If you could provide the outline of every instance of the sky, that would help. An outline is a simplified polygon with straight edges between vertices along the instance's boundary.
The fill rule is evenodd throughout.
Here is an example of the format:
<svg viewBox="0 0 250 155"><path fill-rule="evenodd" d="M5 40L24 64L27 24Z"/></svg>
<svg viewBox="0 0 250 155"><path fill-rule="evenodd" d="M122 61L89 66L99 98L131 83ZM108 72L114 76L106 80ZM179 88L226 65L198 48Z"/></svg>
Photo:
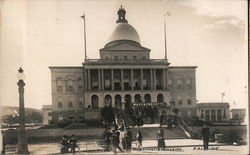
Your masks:
<svg viewBox="0 0 250 155"><path fill-rule="evenodd" d="M196 89L198 102L222 102L221 93L226 93L222 101L229 102L232 108L243 108L247 106L247 36L247 0L175 0L138 0L134 1L130 0L107 0L105 1L97 0L0 0L1 7L0 36L0 105L18 106L18 97L17 80L16 76L18 68L22 65L26 77L25 96L25 106L33 108L41 109L43 105L51 105L51 76L48 66L80 66L84 59L83 28L83 22L80 17L85 11L86 19L87 43L87 54L89 58L95 59L99 59L99 49L103 48L116 25L117 11L121 4L127 11L126 17L129 23L136 29L139 34L142 46L151 49L151 58L156 59L164 58L164 13L171 12L171 15L166 17L166 26L168 59L172 66L198 66L196 73Z"/></svg>

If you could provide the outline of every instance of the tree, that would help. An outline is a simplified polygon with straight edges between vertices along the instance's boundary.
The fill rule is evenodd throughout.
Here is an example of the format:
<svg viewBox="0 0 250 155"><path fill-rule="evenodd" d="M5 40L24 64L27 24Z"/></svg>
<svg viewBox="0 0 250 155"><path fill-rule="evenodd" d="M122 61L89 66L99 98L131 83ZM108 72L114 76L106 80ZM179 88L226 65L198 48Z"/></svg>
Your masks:
<svg viewBox="0 0 250 155"><path fill-rule="evenodd" d="M112 106L108 106L104 107L101 111L101 115L103 119L109 123L112 123L114 120L114 108L113 110Z"/></svg>

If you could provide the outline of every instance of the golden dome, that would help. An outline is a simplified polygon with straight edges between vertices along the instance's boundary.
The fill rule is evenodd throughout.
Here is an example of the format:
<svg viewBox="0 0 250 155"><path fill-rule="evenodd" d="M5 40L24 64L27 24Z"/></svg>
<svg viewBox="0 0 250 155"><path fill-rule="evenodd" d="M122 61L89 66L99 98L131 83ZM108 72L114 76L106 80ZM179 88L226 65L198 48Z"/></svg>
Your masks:
<svg viewBox="0 0 250 155"><path fill-rule="evenodd" d="M131 41L133 41L140 44L140 39L138 34L134 27L127 23L123 22L118 22L115 28L115 29L112 34L110 38L109 39L108 43L116 41L126 40Z"/></svg>

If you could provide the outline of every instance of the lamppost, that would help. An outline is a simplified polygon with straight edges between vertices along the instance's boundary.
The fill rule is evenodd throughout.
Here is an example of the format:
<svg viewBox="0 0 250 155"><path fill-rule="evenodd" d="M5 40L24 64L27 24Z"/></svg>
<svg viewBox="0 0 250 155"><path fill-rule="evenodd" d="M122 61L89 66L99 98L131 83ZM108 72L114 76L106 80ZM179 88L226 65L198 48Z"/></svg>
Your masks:
<svg viewBox="0 0 250 155"><path fill-rule="evenodd" d="M19 81L18 80L17 86L18 84L19 96L19 122L18 139L18 149L17 153L20 154L29 154L27 143L26 135L25 130L25 117L24 100L24 88L25 84L23 80L24 80L25 76L24 75L23 70L20 66L20 69L18 71L17 77Z"/></svg>

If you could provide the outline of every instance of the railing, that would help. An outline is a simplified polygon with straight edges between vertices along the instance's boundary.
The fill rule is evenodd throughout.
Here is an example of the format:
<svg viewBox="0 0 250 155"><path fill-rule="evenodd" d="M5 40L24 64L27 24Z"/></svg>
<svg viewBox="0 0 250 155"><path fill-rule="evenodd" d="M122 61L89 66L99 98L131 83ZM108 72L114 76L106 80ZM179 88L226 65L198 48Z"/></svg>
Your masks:
<svg viewBox="0 0 250 155"><path fill-rule="evenodd" d="M85 59L85 64L151 64L155 65L156 64L168 64L168 60L166 59Z"/></svg>
<svg viewBox="0 0 250 155"><path fill-rule="evenodd" d="M191 138L193 136L192 127L188 126L186 122L181 118L178 119L178 124L183 127L183 128L187 133L188 131L188 133L190 136Z"/></svg>

